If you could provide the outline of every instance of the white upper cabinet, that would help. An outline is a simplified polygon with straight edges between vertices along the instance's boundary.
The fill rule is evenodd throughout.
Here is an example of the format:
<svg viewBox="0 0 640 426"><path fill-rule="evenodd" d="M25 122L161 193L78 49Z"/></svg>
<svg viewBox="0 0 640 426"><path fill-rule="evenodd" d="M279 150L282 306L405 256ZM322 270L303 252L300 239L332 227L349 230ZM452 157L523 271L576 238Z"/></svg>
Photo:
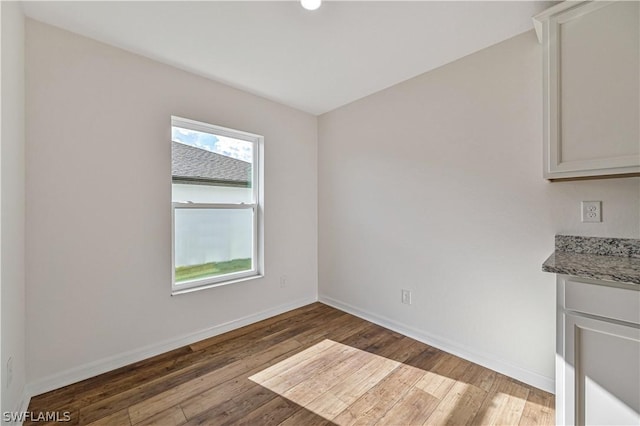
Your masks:
<svg viewBox="0 0 640 426"><path fill-rule="evenodd" d="M596 1L578 2L572 1L559 4L534 17L537 34L543 45L544 125L544 177L551 180L558 179L631 175L640 176L640 1Z"/></svg>

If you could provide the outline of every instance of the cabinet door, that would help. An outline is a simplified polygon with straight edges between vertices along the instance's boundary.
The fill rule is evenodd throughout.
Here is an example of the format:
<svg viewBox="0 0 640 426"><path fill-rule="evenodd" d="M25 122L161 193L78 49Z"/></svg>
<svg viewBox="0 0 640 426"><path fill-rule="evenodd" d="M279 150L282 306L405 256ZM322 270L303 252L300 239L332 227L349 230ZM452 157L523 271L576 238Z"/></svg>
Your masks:
<svg viewBox="0 0 640 426"><path fill-rule="evenodd" d="M594 319L567 313L565 319L565 385L565 424L592 425L640 425L640 329L634 326Z"/></svg>
<svg viewBox="0 0 640 426"><path fill-rule="evenodd" d="M545 79L545 177L549 179L626 174L637 174L640 170L640 3L635 1L618 1L614 2L586 2L550 17L546 23L544 67Z"/></svg>

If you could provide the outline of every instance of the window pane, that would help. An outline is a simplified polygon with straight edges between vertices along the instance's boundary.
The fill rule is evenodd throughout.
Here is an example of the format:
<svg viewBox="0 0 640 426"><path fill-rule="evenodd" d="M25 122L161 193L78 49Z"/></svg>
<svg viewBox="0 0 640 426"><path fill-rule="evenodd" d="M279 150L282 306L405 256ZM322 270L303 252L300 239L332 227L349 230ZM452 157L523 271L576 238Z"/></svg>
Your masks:
<svg viewBox="0 0 640 426"><path fill-rule="evenodd" d="M175 263L176 283L217 276L237 272L253 270L253 209L219 209L175 208Z"/></svg>
<svg viewBox="0 0 640 426"><path fill-rule="evenodd" d="M196 184L183 184L174 182L172 186L172 202L179 202L208 203L252 203L253 194L251 188L228 187L223 186Z"/></svg>
<svg viewBox="0 0 640 426"><path fill-rule="evenodd" d="M206 203L236 203L240 202L254 203L252 177L253 179L254 143L243 140L184 128L172 125L172 176L174 184L173 195L173 201L188 201Z"/></svg>

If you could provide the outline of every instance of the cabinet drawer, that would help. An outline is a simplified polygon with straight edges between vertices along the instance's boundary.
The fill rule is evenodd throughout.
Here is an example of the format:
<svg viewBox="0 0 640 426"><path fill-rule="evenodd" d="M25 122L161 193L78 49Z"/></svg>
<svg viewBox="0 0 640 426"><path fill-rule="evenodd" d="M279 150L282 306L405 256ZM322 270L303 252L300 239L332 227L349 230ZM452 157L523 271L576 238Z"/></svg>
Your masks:
<svg viewBox="0 0 640 426"><path fill-rule="evenodd" d="M590 283L568 278L565 285L565 309L571 311L580 312L599 316L628 322L636 324L640 324L640 291Z"/></svg>

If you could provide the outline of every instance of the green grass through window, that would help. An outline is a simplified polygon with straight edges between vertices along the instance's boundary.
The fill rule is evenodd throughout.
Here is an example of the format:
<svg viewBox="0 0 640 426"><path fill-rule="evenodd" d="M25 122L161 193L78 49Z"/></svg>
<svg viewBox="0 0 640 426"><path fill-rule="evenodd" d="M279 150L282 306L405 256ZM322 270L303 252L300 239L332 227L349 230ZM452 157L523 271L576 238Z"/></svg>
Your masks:
<svg viewBox="0 0 640 426"><path fill-rule="evenodd" d="M213 262L197 265L176 267L175 274L175 281L179 282L201 278L216 276L236 272L250 270L252 266L251 258L246 259L235 259L223 262Z"/></svg>

